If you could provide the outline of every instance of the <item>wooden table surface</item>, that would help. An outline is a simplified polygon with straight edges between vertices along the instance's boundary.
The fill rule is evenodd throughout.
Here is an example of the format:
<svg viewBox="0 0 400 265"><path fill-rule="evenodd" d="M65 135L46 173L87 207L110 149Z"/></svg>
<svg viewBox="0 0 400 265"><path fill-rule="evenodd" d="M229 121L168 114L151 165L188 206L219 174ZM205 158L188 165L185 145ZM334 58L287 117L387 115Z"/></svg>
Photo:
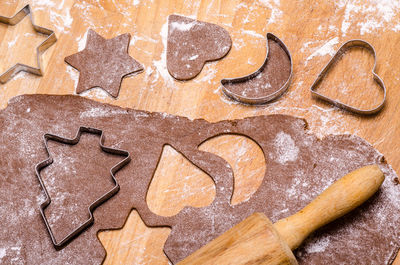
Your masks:
<svg viewBox="0 0 400 265"><path fill-rule="evenodd" d="M306 118L311 131L321 137L330 134L352 133L364 138L382 153L396 171L400 171L400 111L399 70L400 16L400 1L361 0L319 1L261 0L257 1L219 0L86 0L43 0L39 1L1 0L0 5L0 15L12 16L26 4L30 2L36 24L54 30L59 40L41 56L45 71L43 78L21 72L9 82L0 86L0 108L6 107L9 99L19 94L74 94L80 73L66 64L63 58L85 48L87 30L91 28L108 39L127 32L132 34L129 53L146 67L143 73L129 76L123 80L119 97L114 100L98 87L87 92L81 96L116 105L143 110L162 112L213 121L276 113L288 114ZM386 84L388 97L385 108L378 115L369 117L353 115L311 98L309 88L318 74L342 43L353 38L360 38L372 43L378 53L377 72ZM165 53L168 14L181 14L220 25L229 31L233 42L232 50L224 59L206 65L200 75L191 81L179 82L172 79L166 70ZM204 173L192 165L168 145L164 150L148 193L147 202L153 211L162 215L174 215L186 205L204 206L212 202L215 190L212 180ZM222 95L219 82L221 78L241 76L253 72L261 65L266 56L266 32L275 33L290 50L293 60L294 77L287 93L273 103L261 106L246 106L235 103ZM122 230L102 232L98 235L107 252L105 264L169 264L162 250L170 230L166 228L151 229L146 227L134 209ZM363 49L354 49L343 58L320 86L320 91L348 103L365 108L379 104L383 94L373 80L370 72L373 65L373 57ZM208 142L200 148L218 153L231 164L235 173L234 204L249 197L257 188L265 170L262 153L254 142L242 136L224 136ZM18 61L36 66L35 47L45 38L34 33L29 21L26 17L17 27L0 24L0 73Z"/></svg>

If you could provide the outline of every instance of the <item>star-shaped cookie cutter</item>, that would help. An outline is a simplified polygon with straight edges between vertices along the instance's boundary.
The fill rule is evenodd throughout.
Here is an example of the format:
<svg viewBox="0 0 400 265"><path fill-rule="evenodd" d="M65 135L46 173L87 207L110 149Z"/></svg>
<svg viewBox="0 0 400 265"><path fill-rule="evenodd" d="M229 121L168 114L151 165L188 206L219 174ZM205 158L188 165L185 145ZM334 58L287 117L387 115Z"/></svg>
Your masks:
<svg viewBox="0 0 400 265"><path fill-rule="evenodd" d="M354 113L366 115L374 114L380 111L384 106L386 99L386 88L383 81L377 74L375 71L377 62L377 58L375 50L373 46L369 43L363 40L358 39L354 39L348 41L343 44L332 58L320 73L310 88L310 90L313 96L320 99L332 104L335 106ZM340 60L344 53L354 47L359 47L367 49L373 56L374 60L374 65L372 69L373 79L374 77L375 82L379 85L383 92L383 98L381 102L377 107L369 109L362 109L351 106L341 102L337 100L332 99L316 91L316 89L323 79L332 68L336 62Z"/></svg>
<svg viewBox="0 0 400 265"><path fill-rule="evenodd" d="M105 139L102 130L88 127L80 127L74 139L61 137L53 134L44 134L43 139L44 139L45 147L48 157L47 159L39 163L35 167L35 171L41 186L45 193L46 199L40 206L40 212L45 224L54 246L56 250L60 250L87 228L94 223L93 211L97 207L113 196L119 191L120 187L114 175L119 170L130 162L131 158L129 152L124 150L107 147L103 145ZM58 243L47 220L44 211L51 202L51 200L40 174L41 170L53 163L53 159L50 155L48 147L48 141L50 140L65 144L74 145L78 143L83 132L84 133L88 133L100 135L100 139L99 143L101 148L104 152L122 156L126 156L127 157L110 169L110 173L114 186L114 187L88 206L89 218L81 225L65 237Z"/></svg>
<svg viewBox="0 0 400 265"><path fill-rule="evenodd" d="M54 31L35 25L31 9L29 5L27 5L12 17L0 16L0 23L7 24L12 26L17 24L21 21L27 16L29 16L32 25L35 31L48 36L36 49L37 57L37 67L38 68L19 63L16 64L0 75L0 83L5 83L18 73L23 71L40 76L42 76L41 58L41 54L57 41Z"/></svg>

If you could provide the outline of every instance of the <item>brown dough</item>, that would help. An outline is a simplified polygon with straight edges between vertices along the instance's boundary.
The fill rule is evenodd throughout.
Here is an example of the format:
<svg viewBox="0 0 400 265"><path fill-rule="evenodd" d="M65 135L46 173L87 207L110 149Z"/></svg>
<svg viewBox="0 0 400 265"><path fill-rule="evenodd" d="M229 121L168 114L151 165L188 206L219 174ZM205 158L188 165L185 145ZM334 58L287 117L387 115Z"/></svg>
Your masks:
<svg viewBox="0 0 400 265"><path fill-rule="evenodd" d="M220 59L228 53L231 47L232 42L228 32L223 28L217 25L192 19L187 17L176 15L170 15L168 19L167 59L167 68L170 74L175 78L179 80L188 80L193 78L199 74L206 62Z"/></svg>
<svg viewBox="0 0 400 265"><path fill-rule="evenodd" d="M136 208L146 224L150 226L168 225L173 227L165 246L165 251L173 262L180 260L255 211L263 212L273 221L290 215L302 208L335 180L352 170L368 164L378 163L386 175L386 179L379 193L360 208L317 232L296 252L300 264L388 264L396 251L399 240L399 199L400 185L395 185L392 180L397 177L392 168L383 161L380 153L359 137L347 135L329 136L321 140L304 130L306 121L291 116L281 115L259 116L240 120L211 123L204 120L192 120L182 117L122 108L100 103L76 96L25 95L13 98L5 110L0 111L0 122L2 130L0 140L1 174L0 191L0 264L100 264L105 256L105 251L95 235L100 229L121 228L132 208ZM34 172L34 165L46 158L42 135L47 132L66 137L73 137L80 125L102 129L106 135L105 145L129 151L133 160L115 175L121 187L117 194L94 211L95 223L59 252L54 249L38 210L44 196ZM147 191L165 143L169 144L212 177L216 185L216 198L212 204L203 208L185 207L177 216L163 217L156 215L149 210L145 201ZM89 159L97 153L89 145L98 146L98 138L88 135L76 149L63 151L64 145L53 144L50 148L51 154L63 156L59 166L48 167L46 187L53 190L52 197L54 204L46 214L57 219L57 211L67 212L60 220L80 220L84 217L69 217L70 213L85 213L88 200L84 198L94 190L100 193L110 187L107 170L121 158L100 153L90 161L97 161L95 167L87 166L93 163L78 164L76 172L96 177L80 178L80 185L73 189L74 174L64 174L73 170L62 166L69 164L71 156ZM217 155L197 150L200 144L213 136L226 133L235 133L249 136L259 144L266 156L266 175L258 191L247 201L234 206L229 204L232 192L233 173L228 163ZM60 236L72 228L55 221L56 232ZM71 198L80 203L78 208L66 199ZM58 177L59 181L51 182L50 176ZM75 211L69 211L70 207L75 207Z"/></svg>
<svg viewBox="0 0 400 265"><path fill-rule="evenodd" d="M265 103L278 97L285 91L289 83L292 69L292 64L290 54L283 42L274 35L268 32L267 37L267 53L266 58L262 66L255 72L247 76L237 78L223 79L220 81L224 88L224 93L240 102L252 104L260 104Z"/></svg>
<svg viewBox="0 0 400 265"><path fill-rule="evenodd" d="M133 58L129 56L128 51L130 38L130 34L123 34L111 39L105 39L90 28L87 34L87 41L85 49L75 54L69 56L65 58L65 63L66 62L75 68L80 71L79 81L75 92L78 94L95 87L100 87L114 97L118 96L123 76L143 70L143 67Z"/></svg>

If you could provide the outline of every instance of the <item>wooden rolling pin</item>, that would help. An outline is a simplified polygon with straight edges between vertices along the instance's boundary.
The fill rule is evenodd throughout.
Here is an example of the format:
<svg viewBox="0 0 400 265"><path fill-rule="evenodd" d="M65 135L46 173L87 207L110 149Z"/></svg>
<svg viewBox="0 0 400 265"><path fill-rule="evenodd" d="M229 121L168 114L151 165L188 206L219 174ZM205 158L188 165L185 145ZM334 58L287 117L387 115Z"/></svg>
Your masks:
<svg viewBox="0 0 400 265"><path fill-rule="evenodd" d="M299 246L310 233L330 222L346 214L360 205L373 195L384 181L384 175L377 165L369 165L349 173L334 183L303 209L291 216L280 220L273 225L263 213L255 213L177 264L181 265L194 264L210 265L241 264L262 264L275 265L298 264L292 252Z"/></svg>

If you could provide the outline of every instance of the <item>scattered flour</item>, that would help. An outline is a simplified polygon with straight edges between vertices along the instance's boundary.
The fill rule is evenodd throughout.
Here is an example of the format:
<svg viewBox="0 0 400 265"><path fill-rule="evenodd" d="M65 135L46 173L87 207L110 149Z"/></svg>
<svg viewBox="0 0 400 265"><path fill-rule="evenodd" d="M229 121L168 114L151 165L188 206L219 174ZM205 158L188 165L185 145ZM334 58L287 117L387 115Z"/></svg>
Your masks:
<svg viewBox="0 0 400 265"><path fill-rule="evenodd" d="M233 42L232 46L233 44L233 46L236 50L240 50L242 48L246 46L246 45L243 39L237 39Z"/></svg>
<svg viewBox="0 0 400 265"><path fill-rule="evenodd" d="M76 40L78 44L78 50L81 51L85 48L87 40L87 33L86 31L84 35L77 38Z"/></svg>
<svg viewBox="0 0 400 265"><path fill-rule="evenodd" d="M294 198L298 199L298 192L299 188L298 187L301 183L301 179L299 178L294 178L293 181L294 182L292 186L286 190L286 192L290 198ZM281 212L282 211L278 212L281 213Z"/></svg>
<svg viewBox="0 0 400 265"><path fill-rule="evenodd" d="M300 52L304 53L304 52L308 51L308 48L310 45L316 43L313 41L307 41L309 42L305 42L300 50Z"/></svg>
<svg viewBox="0 0 400 265"><path fill-rule="evenodd" d="M329 55L333 56L334 55L336 51L335 52L334 46L339 43L339 39L340 38L336 37L332 39L319 48L309 56L306 59L306 63L305 63L307 66L307 62L312 59L316 56L322 56Z"/></svg>
<svg viewBox="0 0 400 265"><path fill-rule="evenodd" d="M289 134L287 134L282 131L277 134L275 139L274 142L276 157L272 158L277 160L280 164L285 164L288 162L293 162L297 160L299 149L296 145L294 141Z"/></svg>
<svg viewBox="0 0 400 265"><path fill-rule="evenodd" d="M158 74L161 76L164 81L164 85L172 86L174 81L172 77L170 75L167 68L166 57L167 44L168 32L168 21L166 21L163 25L160 33L162 41L163 47L163 51L161 55L160 56L160 60L157 60L153 61L153 65L154 65L156 69Z"/></svg>
<svg viewBox="0 0 400 265"><path fill-rule="evenodd" d="M241 33L249 35L255 37L264 39L267 38L263 35L251 30L247 30L241 29Z"/></svg>
<svg viewBox="0 0 400 265"><path fill-rule="evenodd" d="M313 253L324 252L329 245L330 241L331 240L327 237L322 237L312 244L306 244L306 246L305 251L309 253Z"/></svg>
<svg viewBox="0 0 400 265"><path fill-rule="evenodd" d="M25 72L22 71L20 72L14 77L13 76L13 80L26 80L26 79L30 77L28 76L32 74Z"/></svg>
<svg viewBox="0 0 400 265"><path fill-rule="evenodd" d="M137 32L136 34L133 35L131 39L129 46L136 45L134 44L138 41L145 41L154 43L158 43L158 40L153 39L147 36L139 36Z"/></svg>
<svg viewBox="0 0 400 265"><path fill-rule="evenodd" d="M395 19L400 7L400 0L372 0L370 1L342 0L336 2L335 5L339 10L344 9L344 18L341 27L342 35L346 36L349 29L358 29L360 35L371 33L380 28L384 28L389 23ZM397 31L400 24L398 24L393 27L392 31Z"/></svg>
<svg viewBox="0 0 400 265"><path fill-rule="evenodd" d="M2 258L5 257L6 253L6 248L0 248L0 262Z"/></svg>
<svg viewBox="0 0 400 265"><path fill-rule="evenodd" d="M202 83L206 82L210 84L218 82L218 80L215 80L216 75L217 73L217 69L216 69L214 64L212 63L207 65L206 65L202 71L201 76L203 77L194 79L194 82L197 83Z"/></svg>
<svg viewBox="0 0 400 265"><path fill-rule="evenodd" d="M250 65L255 65L255 61L254 63L251 58L249 58L247 63Z"/></svg>
<svg viewBox="0 0 400 265"><path fill-rule="evenodd" d="M194 21L189 23L181 22L172 22L171 25L171 30L188 31L192 29L197 23Z"/></svg>
<svg viewBox="0 0 400 265"><path fill-rule="evenodd" d="M89 110L85 111L80 114L80 118L92 118L108 116L117 115L124 115L128 113L124 110L123 109L119 110L110 110L97 107L96 107Z"/></svg>
<svg viewBox="0 0 400 265"><path fill-rule="evenodd" d="M49 13L50 20L52 24L52 27L55 27L59 33L65 33L70 31L73 19L70 13L70 8L65 7L65 0L60 1L56 0L36 0L32 2L32 8L34 12L40 10L44 11Z"/></svg>
<svg viewBox="0 0 400 265"><path fill-rule="evenodd" d="M73 66L67 65L66 71L69 75L70 79L72 79L74 82L74 88L76 88L79 80L79 72L72 67Z"/></svg>
<svg viewBox="0 0 400 265"><path fill-rule="evenodd" d="M280 22L279 21L283 14L282 10L279 9L280 5L280 1L278 0L259 0L262 4L271 9L271 14L269 19L268 20L268 24Z"/></svg>
<svg viewBox="0 0 400 265"><path fill-rule="evenodd" d="M400 31L400 24L398 24L394 26L392 30L395 32L396 32Z"/></svg>
<svg viewBox="0 0 400 265"><path fill-rule="evenodd" d="M9 48L13 47L16 43L18 39L18 35L14 40L8 42L8 48Z"/></svg>
<svg viewBox="0 0 400 265"><path fill-rule="evenodd" d="M54 1L50 0L36 0L35 2L36 10L45 10L45 8L53 8L57 5L56 4Z"/></svg>
<svg viewBox="0 0 400 265"><path fill-rule="evenodd" d="M90 98L105 99L110 96L106 91L98 87L94 87L94 88L85 91L79 94L81 96L87 97Z"/></svg>

